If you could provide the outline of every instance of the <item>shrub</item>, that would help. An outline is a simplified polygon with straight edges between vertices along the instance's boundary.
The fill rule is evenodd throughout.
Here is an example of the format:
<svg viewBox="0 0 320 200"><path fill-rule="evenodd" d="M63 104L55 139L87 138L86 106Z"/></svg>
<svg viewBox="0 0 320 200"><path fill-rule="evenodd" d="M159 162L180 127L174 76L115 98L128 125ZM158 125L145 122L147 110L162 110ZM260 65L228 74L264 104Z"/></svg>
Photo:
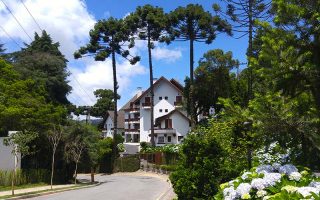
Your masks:
<svg viewBox="0 0 320 200"><path fill-rule="evenodd" d="M132 156L126 156L122 158L117 158L114 163L114 172L133 172L139 170L140 166L140 162L139 157L138 157L134 155Z"/></svg>
<svg viewBox="0 0 320 200"><path fill-rule="evenodd" d="M271 200L290 199L320 199L319 192L320 194L320 179L316 177L306 168L299 171L295 166L290 164L282 165L276 163L272 165L262 165L256 168L253 168L249 171L245 172L239 177L229 182L221 184L219 192L215 197L216 200L225 199L231 200L242 199L261 199L265 200L267 199Z"/></svg>
<svg viewBox="0 0 320 200"><path fill-rule="evenodd" d="M50 171L45 169L32 169L26 170L22 169L24 170L17 170L16 172L15 185L19 186L20 185L28 184L33 183L49 183L50 179ZM13 171L0 171L0 186L9 186L11 185L12 175L13 175Z"/></svg>
<svg viewBox="0 0 320 200"><path fill-rule="evenodd" d="M170 178L173 185L174 190L177 195L179 199L208 199L212 197L218 190L219 183L221 179L220 174L221 165L221 161L223 158L223 153L221 148L218 144L214 138L207 134L198 134L190 133L182 145L181 150L180 160L178 165L175 171L171 173Z"/></svg>

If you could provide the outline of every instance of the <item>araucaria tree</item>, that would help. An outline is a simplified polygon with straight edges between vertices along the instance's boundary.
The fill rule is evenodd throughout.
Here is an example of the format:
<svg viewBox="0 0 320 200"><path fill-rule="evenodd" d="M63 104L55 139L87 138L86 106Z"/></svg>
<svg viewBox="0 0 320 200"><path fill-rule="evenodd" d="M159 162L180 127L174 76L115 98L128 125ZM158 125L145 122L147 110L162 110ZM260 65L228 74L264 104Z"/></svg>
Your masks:
<svg viewBox="0 0 320 200"><path fill-rule="evenodd" d="M130 55L128 48L134 47L130 37L130 31L122 19L119 20L111 17L107 20L101 20L96 23L94 27L90 32L90 42L86 46L82 47L74 53L75 59L80 58L84 55L93 55L96 61L103 61L107 58L111 56L112 62L113 73L114 111L114 128L113 133L115 139L117 132L117 106L118 92L117 94L118 85L116 73L116 54L117 54L130 61L131 64L134 64L140 60L140 57Z"/></svg>
<svg viewBox="0 0 320 200"><path fill-rule="evenodd" d="M243 36L248 36L248 42L247 55L248 59L247 65L249 71L247 81L248 81L247 98L247 102L253 98L253 75L252 66L250 66L250 59L254 54L254 50L253 45L254 35L257 27L255 22L258 20L269 20L270 16L271 1L265 0L222 0L227 3L227 8L225 12L221 10L220 6L217 4L213 4L213 10L231 20L234 24L232 31L239 34L238 38L245 37Z"/></svg>
<svg viewBox="0 0 320 200"><path fill-rule="evenodd" d="M194 42L204 42L207 44L211 44L216 37L217 32L225 32L231 35L231 28L229 24L218 16L212 16L210 12L205 11L201 5L195 4L190 4L185 7L179 7L173 11L169 13L169 18L170 24L167 29L171 40L174 39L178 41L189 41L190 45L190 92L188 97L190 114L192 119L192 126L197 122L197 117L195 113L193 92L194 72Z"/></svg>
<svg viewBox="0 0 320 200"><path fill-rule="evenodd" d="M159 41L163 35L165 29L167 24L167 18L163 11L163 9L158 7L154 7L150 5L146 5L142 7L137 7L136 11L128 16L125 20L128 25L133 31L133 35L137 36L137 38L143 40L147 40L148 54L148 58L150 74L150 86L151 106L150 104L151 109L150 113L151 133L151 142L152 146L155 146L154 133L154 99L153 76L152 54L152 50L154 47L154 41Z"/></svg>

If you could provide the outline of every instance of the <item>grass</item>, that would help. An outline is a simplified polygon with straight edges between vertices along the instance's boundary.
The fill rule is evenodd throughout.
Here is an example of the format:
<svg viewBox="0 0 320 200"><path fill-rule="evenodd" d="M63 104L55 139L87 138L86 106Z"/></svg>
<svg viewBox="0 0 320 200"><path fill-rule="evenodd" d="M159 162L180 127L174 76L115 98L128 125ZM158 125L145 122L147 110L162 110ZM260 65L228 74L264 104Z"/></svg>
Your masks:
<svg viewBox="0 0 320 200"><path fill-rule="evenodd" d="M21 189L32 188L42 186L46 186L49 184L43 183L37 183L33 184L26 184L13 187L16 189L14 190ZM11 191L11 186L0 186L0 192L7 191Z"/></svg>

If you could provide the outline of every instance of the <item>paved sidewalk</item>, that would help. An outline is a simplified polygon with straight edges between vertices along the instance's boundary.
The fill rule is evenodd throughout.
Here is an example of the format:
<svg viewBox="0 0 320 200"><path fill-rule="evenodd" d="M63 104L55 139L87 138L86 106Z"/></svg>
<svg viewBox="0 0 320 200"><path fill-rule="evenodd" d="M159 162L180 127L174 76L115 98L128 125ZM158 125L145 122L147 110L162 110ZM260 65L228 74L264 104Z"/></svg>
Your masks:
<svg viewBox="0 0 320 200"><path fill-rule="evenodd" d="M39 192L43 191L50 190L50 185L48 186L43 186L28 188L23 189L19 189L15 190L15 195L24 194L26 193ZM76 185L72 184L67 184L65 185L55 185L53 186L53 190L57 189L61 189L71 187ZM0 192L0 198L4 196L8 196L12 194L11 191L11 190L7 191Z"/></svg>

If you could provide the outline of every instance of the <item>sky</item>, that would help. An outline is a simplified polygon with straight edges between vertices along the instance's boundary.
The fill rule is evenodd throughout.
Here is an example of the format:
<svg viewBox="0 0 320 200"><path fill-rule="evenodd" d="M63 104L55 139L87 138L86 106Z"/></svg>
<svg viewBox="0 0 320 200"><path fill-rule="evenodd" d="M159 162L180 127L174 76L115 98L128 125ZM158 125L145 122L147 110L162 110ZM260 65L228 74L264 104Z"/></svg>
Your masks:
<svg viewBox="0 0 320 200"><path fill-rule="evenodd" d="M0 0L0 43L3 43L8 52L16 51L32 41L35 32L41 34L41 29L47 31L53 39L54 42L60 42L60 51L65 55L68 60L68 70L71 74L68 79L69 83L72 87L72 92L68 95L68 99L76 105L93 105L96 100L93 91L97 89L113 89L113 81L111 59L107 59L103 62L96 62L93 58L89 57L76 60L72 57L74 52L89 41L89 32L99 19L106 19L110 17L119 18L123 18L131 12L134 12L137 6L142 6L146 4L162 7L165 12L169 12L180 6L185 6L191 3L197 3L202 5L204 9L214 14L212 7L213 2L221 4L220 0L213 1L209 0L170 0L123 0L119 1L111 0L53 0ZM174 42L169 45L155 43L156 47L152 51L153 57L154 77L157 78L163 76L169 79L174 78L183 84L185 78L189 73L189 42ZM117 56L117 75L119 86L119 93L121 97L119 101L119 107L125 104L136 92L138 87L142 87L144 90L149 87L149 75L147 50L145 41L136 42L136 45L132 51L141 57L141 61L134 65ZM196 43L194 57L196 67L198 61L207 50L217 49L221 49L225 51L232 51L234 58L241 62L246 62L246 56L247 38L236 39L236 34L232 37L223 34L219 34L212 44Z"/></svg>

